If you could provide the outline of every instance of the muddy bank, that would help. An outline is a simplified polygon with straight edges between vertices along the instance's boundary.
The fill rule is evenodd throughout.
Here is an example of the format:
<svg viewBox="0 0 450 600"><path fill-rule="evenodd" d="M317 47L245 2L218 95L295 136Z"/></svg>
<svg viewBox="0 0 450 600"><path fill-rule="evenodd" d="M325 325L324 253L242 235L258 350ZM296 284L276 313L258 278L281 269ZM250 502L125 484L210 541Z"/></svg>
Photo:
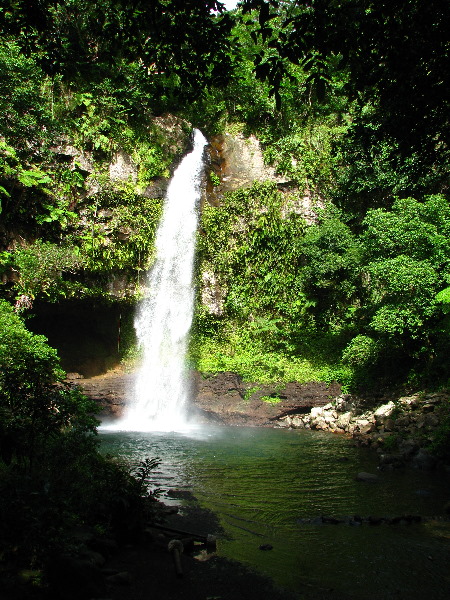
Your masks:
<svg viewBox="0 0 450 600"><path fill-rule="evenodd" d="M330 386L320 382L313 382L305 384L291 383L283 384L261 385L257 383L244 383L240 377L233 373L226 372L206 377L198 373L194 373L193 384L192 404L189 408L190 413L201 421L236 426L273 426L282 419L292 414L308 414L312 408L326 405L340 394L340 387L337 383ZM96 377L84 378L74 373L68 375L68 379L82 388L83 392L98 403L101 408L100 418L105 419L113 419L121 416L128 400L132 395L135 374L116 369Z"/></svg>
<svg viewBox="0 0 450 600"><path fill-rule="evenodd" d="M229 425L262 426L273 426L279 420L291 414L299 414L309 413L312 408L323 406L340 394L340 387L337 383L329 386L322 382L314 382L303 384L294 383L264 385L256 383L244 383L239 376L233 373L226 372L206 377L197 373L195 379L194 409L203 419Z"/></svg>

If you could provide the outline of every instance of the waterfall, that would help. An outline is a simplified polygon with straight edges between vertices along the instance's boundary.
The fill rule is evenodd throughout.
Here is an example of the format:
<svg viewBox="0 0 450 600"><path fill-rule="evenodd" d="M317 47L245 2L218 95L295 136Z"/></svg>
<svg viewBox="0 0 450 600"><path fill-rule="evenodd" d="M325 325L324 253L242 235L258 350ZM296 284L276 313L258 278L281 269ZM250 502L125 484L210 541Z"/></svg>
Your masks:
<svg viewBox="0 0 450 600"><path fill-rule="evenodd" d="M189 380L185 365L188 336L192 320L194 303L193 272L196 232L198 223L198 207L200 196L200 186L203 169L203 154L206 141L200 130L195 130L193 151L184 157L176 170L168 187L161 221L156 234L156 260L147 275L146 284L147 293L140 305L135 321L136 334L143 351L142 363L136 379L133 397L123 419L118 425L121 429L137 431L171 431L181 429L186 425L186 404L189 394Z"/></svg>

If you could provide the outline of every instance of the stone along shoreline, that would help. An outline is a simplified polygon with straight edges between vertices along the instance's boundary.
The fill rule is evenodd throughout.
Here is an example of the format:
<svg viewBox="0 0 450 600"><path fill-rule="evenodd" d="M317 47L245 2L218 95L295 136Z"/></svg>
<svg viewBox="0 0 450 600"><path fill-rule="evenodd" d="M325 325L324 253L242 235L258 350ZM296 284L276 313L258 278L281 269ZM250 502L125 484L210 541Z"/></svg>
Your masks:
<svg viewBox="0 0 450 600"><path fill-rule="evenodd" d="M257 383L244 383L239 376L233 373L226 372L206 377L195 372L192 404L189 408L191 415L200 422L236 426L279 427L298 429L308 429L347 435L357 444L371 447L380 455L380 469L392 469L402 467L408 464L421 469L431 469L446 463L433 455L432 444L436 433L448 408L450 398L448 393L416 393L411 395L395 397L381 404L369 403L365 400L341 393L340 386L335 383L329 386L321 382L261 385ZM127 396L132 388L135 375L119 368L102 375L85 379L77 373L68 374L68 380L80 387L87 396L95 400L101 406L100 419L110 421L121 416L127 401Z"/></svg>

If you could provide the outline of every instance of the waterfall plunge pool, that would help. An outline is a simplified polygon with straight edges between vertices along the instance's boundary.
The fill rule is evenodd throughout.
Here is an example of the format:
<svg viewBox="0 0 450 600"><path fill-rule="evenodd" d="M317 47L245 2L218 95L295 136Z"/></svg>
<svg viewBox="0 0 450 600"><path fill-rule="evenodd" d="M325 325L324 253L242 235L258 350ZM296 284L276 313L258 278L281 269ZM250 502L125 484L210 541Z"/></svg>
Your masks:
<svg viewBox="0 0 450 600"><path fill-rule="evenodd" d="M164 502L178 504L183 512L183 501L171 499L170 489L195 498L184 502L214 512L222 529L218 534L218 554L241 562L268 576L283 587L296 591L307 585L335 591L336 596L364 600L400 599L419 600L428 597L438 600L449 597L450 523L444 519L444 505L449 499L449 473L427 472L411 469L376 472L377 462L373 452L355 447L344 437L319 432L257 428L205 428L182 433L101 432L102 450L137 464L145 458L159 457L162 463L152 474L151 486L165 490L161 498ZM419 515L425 519L419 524L350 525L348 519L354 515L384 517ZM377 483L357 482L354 477L361 471L379 474ZM322 524L320 516L330 516L346 521L339 524ZM274 546L270 551L260 551L260 545Z"/></svg>

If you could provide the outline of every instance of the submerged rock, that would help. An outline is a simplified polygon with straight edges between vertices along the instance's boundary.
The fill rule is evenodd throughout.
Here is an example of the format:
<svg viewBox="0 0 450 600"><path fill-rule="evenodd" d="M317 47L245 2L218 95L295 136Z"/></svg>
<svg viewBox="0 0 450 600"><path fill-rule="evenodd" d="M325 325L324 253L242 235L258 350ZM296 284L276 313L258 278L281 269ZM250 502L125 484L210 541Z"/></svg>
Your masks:
<svg viewBox="0 0 450 600"><path fill-rule="evenodd" d="M428 451L423 448L421 448L416 455L412 458L412 466L417 469L428 470L435 468L436 464L436 460Z"/></svg>
<svg viewBox="0 0 450 600"><path fill-rule="evenodd" d="M365 482L374 483L378 481L378 476L374 474L365 472L359 472L356 477L356 480L359 481Z"/></svg>

